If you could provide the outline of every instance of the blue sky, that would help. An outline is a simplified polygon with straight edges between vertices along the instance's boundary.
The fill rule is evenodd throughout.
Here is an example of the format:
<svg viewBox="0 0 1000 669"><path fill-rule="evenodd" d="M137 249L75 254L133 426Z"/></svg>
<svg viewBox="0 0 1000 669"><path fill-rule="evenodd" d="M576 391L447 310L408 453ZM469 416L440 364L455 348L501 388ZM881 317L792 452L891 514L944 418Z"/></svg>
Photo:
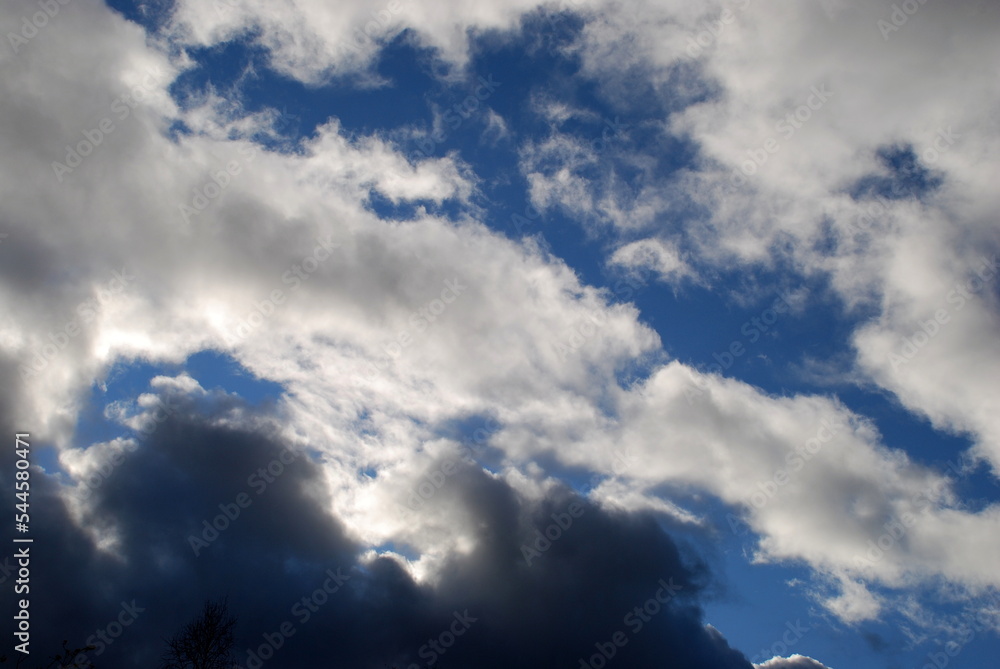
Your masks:
<svg viewBox="0 0 1000 669"><path fill-rule="evenodd" d="M517 647L532 667L584 656L660 565L689 585L691 600L607 666L861 667L984 666L999 653L1000 402L994 385L1000 363L996 162L996 8L969 0L954 7L826 0L811 3L505 2L484 7L408 4L79 0L34 19L35 3L15 1L1 11L7 45L1 61L5 185L0 195L4 362L12 380L4 420L30 426L50 531L79 536L81 581L99 578L105 563L151 558L99 592L72 586L97 625L132 586L152 601L180 590L193 614L202 600L227 593L240 610L235 660L249 667L265 633L309 580L338 560L356 570L351 606L339 602L268 664L297 667L354 606L361 626L339 659L357 666L429 666L412 644L465 596L495 617L454 647L450 661L481 667ZM192 536L257 468L288 448L303 454L247 514L260 516L192 551ZM578 534L564 527L540 571L508 563L570 498L586 506ZM156 655L151 645L184 622L158 612L101 660L124 666ZM533 603L513 596L523 588L559 619L548 633L528 633L512 621ZM390 591L401 605L394 623L367 642L365 623L385 614ZM478 591L462 579L475 574L517 574ZM282 582L260 586L267 561L286 566ZM405 511L406 500L429 481L429 504ZM299 536L333 536L321 550ZM44 589L41 606L66 606ZM591 603L558 613L578 596Z"/></svg>

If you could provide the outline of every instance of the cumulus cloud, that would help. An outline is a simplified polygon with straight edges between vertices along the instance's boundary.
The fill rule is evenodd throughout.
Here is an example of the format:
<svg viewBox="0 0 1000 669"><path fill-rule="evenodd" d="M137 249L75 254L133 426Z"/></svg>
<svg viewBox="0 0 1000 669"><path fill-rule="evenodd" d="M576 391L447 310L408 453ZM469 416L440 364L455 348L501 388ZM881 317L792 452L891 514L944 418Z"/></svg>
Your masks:
<svg viewBox="0 0 1000 669"><path fill-rule="evenodd" d="M380 47L409 30L416 44L434 49L441 57L458 65L466 63L469 47L467 28L479 31L510 29L515 26L520 15L542 4L536 0L526 0L475 7L459 2L452 2L431 7L409 0L390 0L377 6L367 3L341 2L335 7L323 2L306 0L287 0L280 3L220 1L211 5L187 0L181 0L175 6L168 31L176 42L193 46L209 46L249 34L272 54L271 65L277 70L308 83L318 84L333 76L366 72L379 52ZM582 9L587 3L575 1L564 6Z"/></svg>
<svg viewBox="0 0 1000 669"><path fill-rule="evenodd" d="M756 667L765 667L769 669L826 669L824 665L814 659L799 655L793 655L787 658L774 658L763 663L754 665Z"/></svg>
<svg viewBox="0 0 1000 669"><path fill-rule="evenodd" d="M996 44L986 36L998 17L994 7L974 2L944 7L921 5L918 14L893 17L893 3L737 3L708 6L697 16L667 5L627 4L611 18L587 24L580 53L586 65L609 91L637 68L654 81L686 80L696 71L715 84L700 98L684 98L681 109L670 109L676 88L662 88L665 132L695 143L704 165L656 183L658 190L695 201L703 212L687 230L699 262L717 266L738 263L765 269L790 262L804 277L827 276L848 313L874 307L880 316L859 325L853 340L857 367L866 377L895 394L908 409L926 416L940 429L974 436L978 455L998 465L995 414L987 386L995 375L998 301L993 266L998 243L989 209L996 193L988 186L997 166L982 153L996 142L994 72L981 64L996 61ZM636 37L634 52L616 59L599 56L625 36ZM945 63L946 44L960 34L965 45L960 63ZM925 325L938 313L946 323ZM955 66L969 77L954 78Z"/></svg>
<svg viewBox="0 0 1000 669"><path fill-rule="evenodd" d="M750 667L746 660L701 625L698 600L710 577L703 565L680 549L649 515L626 516L604 510L560 487L535 498L465 462L452 472L447 486L413 517L445 515L449 525L469 539L469 550L448 555L445 567L426 583L415 582L398 553L373 554L337 520L338 506L331 507L321 465L280 436L281 412L256 412L233 397L210 395L184 377L158 379L154 390L159 403L173 407L170 416L120 465L113 478L87 498L44 475L35 477L36 543L49 547L31 566L54 579L32 599L33 611L45 611L47 623L36 635L36 646L53 645L63 636L83 640L93 633L91 621L114 619L122 600L138 610L135 623L101 651L101 663L140 664L157 660L159 640L175 631L177 607L196 612L204 592L227 594L240 620L240 659L245 665L283 622L292 621L296 641L274 651L281 666L291 666L323 653L332 660L366 666L381 662L405 663L447 654L447 661L501 667L514 662L571 664L595 654L617 631L632 636L621 660L649 664L668 656L677 666ZM459 619L468 638L438 642ZM334 648L321 651L332 632L339 640Z"/></svg>
<svg viewBox="0 0 1000 669"><path fill-rule="evenodd" d="M965 508L951 479L885 442L873 422L832 396L782 396L670 360L636 306L588 283L537 239L512 240L480 221L480 177L456 155L412 161L385 132L354 133L333 115L291 150L273 145L278 110L249 112L216 91L178 106L170 91L197 49L244 37L267 51L274 70L314 86L348 73L382 85L371 65L390 40L411 40L462 66L477 34L512 31L534 3L382 7L304 2L176 3L162 31L152 36L95 1L66 6L30 41L0 55L0 226L8 236L0 247L0 334L10 386L0 408L5 426L26 425L56 447L61 472L38 476L39 521L53 550L38 566L58 581L37 600L59 628L87 637L79 621L110 620L123 597L151 606L115 652L123 664L150 661L150 645L178 621L151 603L232 590L250 645L284 621L283 612L339 567L351 574L347 587L283 653L289 666L312 655L332 629L343 639L336 658L348 663L406 662L466 608L478 621L447 660L507 667L527 652L538 667L590 658L673 576L684 592L620 651L637 667L667 658L678 666L748 667L749 663L702 620L700 603L712 575L667 532L708 532L713 521L686 506L692 489L726 505L725 531L745 526L757 534L756 561L806 564L817 577L814 597L843 622L856 623L884 615L887 590L946 581L974 599L1000 587L995 565L1000 507ZM930 4L884 39L877 23L891 12L888 3L738 4L720 33L701 33L725 8L637 2L573 7L585 20L570 49L609 104L610 115L580 111L576 103L535 96L528 106L547 128L517 145L516 158L531 203L610 237L608 265L678 283L724 268L826 278L845 318L871 312L854 330L855 371L943 430L972 436L975 456L1000 464L994 393L999 302L994 275L995 131L993 8L962 2L953 14ZM115 362L179 363L205 349L225 353L254 375L282 385L282 398L262 409L187 375L157 376L147 391L105 409L125 435L81 444L77 424L92 385L103 383ZM295 453L260 499L205 547L187 540L249 487L254 472ZM523 549L573 502L585 512L529 566ZM970 76L955 78L939 55L960 34L969 51L956 56ZM490 111L486 139L511 140L510 119ZM37 9L20 0L2 10L11 25ZM640 101L613 98L638 78L649 84ZM823 666L795 655L756 666ZM562 480L582 473L595 485L573 492ZM86 485L111 460L116 471L98 486ZM466 433L490 425L471 452ZM656 153L692 158L690 165L661 160ZM639 368L643 378L623 385L621 375ZM406 216L386 215L384 203L406 208ZM76 580L67 555L89 575Z"/></svg>

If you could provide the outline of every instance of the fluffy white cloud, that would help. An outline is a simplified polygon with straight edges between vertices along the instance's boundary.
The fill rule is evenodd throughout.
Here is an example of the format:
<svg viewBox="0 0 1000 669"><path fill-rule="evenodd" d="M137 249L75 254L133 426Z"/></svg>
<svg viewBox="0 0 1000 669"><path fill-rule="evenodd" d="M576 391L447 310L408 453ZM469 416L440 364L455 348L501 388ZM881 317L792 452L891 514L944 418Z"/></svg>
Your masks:
<svg viewBox="0 0 1000 669"><path fill-rule="evenodd" d="M666 282L674 282L691 275L692 271L676 247L670 245L659 239L653 238L629 243L619 248L612 255L609 262L613 265L619 265L634 271L648 270L653 272Z"/></svg>
<svg viewBox="0 0 1000 669"><path fill-rule="evenodd" d="M774 658L763 663L754 665L755 667L763 669L826 669L825 665L811 658L800 655L793 655L787 658Z"/></svg>
<svg viewBox="0 0 1000 669"><path fill-rule="evenodd" d="M665 131L693 140L703 153L703 165L647 187L693 200L709 213L686 228L700 263L765 267L786 259L805 276L828 276L850 315L857 307L877 308L881 315L860 327L854 339L860 370L940 429L973 435L978 453L997 467L1000 461L996 404L989 388L998 371L997 337L1000 309L995 271L981 285L974 277L998 252L995 223L997 162L996 91L997 42L989 37L999 18L996 7L982 3L920 4L911 17L891 3L756 3L744 1L705 6L697 16L665 4L630 3L588 24L580 52L588 69L612 96L638 69L659 86L666 109L679 97L684 107L663 120ZM920 197L852 199L848 192L864 177L888 172L876 157L880 148L907 146L940 186ZM916 355L898 356L940 309L950 324L938 328ZM685 97L685 83L707 76L704 99ZM587 188L567 182L560 194L566 202ZM549 167L557 175L573 169L569 157ZM969 280L979 287L972 299L960 295ZM959 54L947 46L957 39L964 44ZM609 166L607 191L615 180Z"/></svg>
<svg viewBox="0 0 1000 669"><path fill-rule="evenodd" d="M537 0L514 0L510 2L471 5L454 0L430 5L409 0L390 0L377 4L362 2L339 2L335 5L317 0L283 0L279 2L222 0L210 3L193 0L179 0L168 33L176 41L194 46L209 46L253 33L256 41L272 53L271 65L277 70L308 83L318 84L331 76L363 73L373 84L378 82L368 69L382 46L406 30L412 31L412 38L417 44L435 49L442 58L457 65L463 65L468 57L469 31L507 30L514 27L520 15L543 4ZM589 3L584 0L567 0L561 4L564 8L582 9Z"/></svg>

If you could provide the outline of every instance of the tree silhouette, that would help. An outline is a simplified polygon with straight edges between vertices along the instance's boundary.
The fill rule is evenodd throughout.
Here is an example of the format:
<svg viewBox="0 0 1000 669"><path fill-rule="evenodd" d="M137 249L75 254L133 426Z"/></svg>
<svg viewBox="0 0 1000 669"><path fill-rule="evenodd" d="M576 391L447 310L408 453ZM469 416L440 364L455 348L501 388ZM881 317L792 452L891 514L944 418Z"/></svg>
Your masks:
<svg viewBox="0 0 1000 669"><path fill-rule="evenodd" d="M162 659L162 669L228 669L236 664L233 652L234 638L233 629L237 621L236 617L230 613L227 599L223 598L217 601L206 601L200 616L186 625L180 632L166 642L167 646Z"/></svg>

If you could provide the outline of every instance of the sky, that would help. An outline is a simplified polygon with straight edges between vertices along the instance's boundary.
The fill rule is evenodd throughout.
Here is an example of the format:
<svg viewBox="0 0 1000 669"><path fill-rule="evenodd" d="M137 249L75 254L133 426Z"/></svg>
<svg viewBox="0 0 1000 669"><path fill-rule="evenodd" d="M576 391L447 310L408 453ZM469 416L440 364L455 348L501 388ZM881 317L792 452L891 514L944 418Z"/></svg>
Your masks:
<svg viewBox="0 0 1000 669"><path fill-rule="evenodd" d="M1000 5L986 0L741 0L383 1L261 0L7 0L0 10L0 423L9 447L0 461L0 489L13 510L0 566L6 659L45 666L63 644L86 649L74 666L158 666L168 639L222 597L235 616L233 659L239 667L466 668L935 669L993 666L1000 651L1000 201Z"/></svg>

